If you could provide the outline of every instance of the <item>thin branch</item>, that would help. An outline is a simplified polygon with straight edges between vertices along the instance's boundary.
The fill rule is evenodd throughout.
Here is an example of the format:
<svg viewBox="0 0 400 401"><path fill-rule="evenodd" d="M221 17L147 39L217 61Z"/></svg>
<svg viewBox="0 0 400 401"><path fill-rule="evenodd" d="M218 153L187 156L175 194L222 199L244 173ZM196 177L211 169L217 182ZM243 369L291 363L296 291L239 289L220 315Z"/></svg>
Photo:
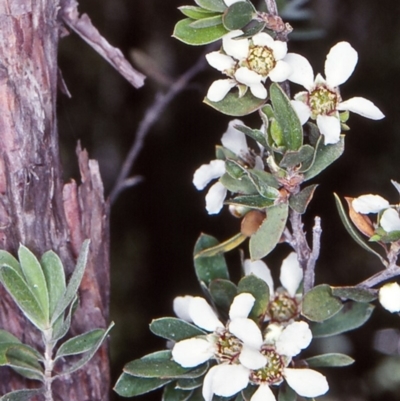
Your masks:
<svg viewBox="0 0 400 401"><path fill-rule="evenodd" d="M136 88L139 88L144 85L145 75L134 69L119 49L112 46L107 41L94 26L87 14L84 14L79 17L78 4L76 0L63 0L60 12L60 16L63 22L82 38L86 42L107 61L126 79Z"/></svg>
<svg viewBox="0 0 400 401"><path fill-rule="evenodd" d="M127 178L143 146L145 137L153 125L159 118L161 114L178 93L179 93L186 88L189 81L197 74L204 69L207 64L205 60L204 54L202 54L195 64L174 82L166 93L157 92L154 102L147 110L144 117L140 123L135 136L135 140L124 162L115 184L109 196L110 202L112 205L114 203L121 191L127 188Z"/></svg>
<svg viewBox="0 0 400 401"><path fill-rule="evenodd" d="M267 9L269 13L275 16L279 15L278 14L278 10L277 5L275 0L265 0Z"/></svg>
<svg viewBox="0 0 400 401"><path fill-rule="evenodd" d="M320 252L320 240L322 232L321 225L321 221L320 217L316 216L314 221L312 246L312 250L309 257L306 268L304 272L304 292L308 292L314 286L315 278L315 266L319 256Z"/></svg>
<svg viewBox="0 0 400 401"><path fill-rule="evenodd" d="M379 272L365 280L356 285L358 286L356 287L364 287L371 288L385 281L395 277L400 276L400 267L396 265L389 268Z"/></svg>

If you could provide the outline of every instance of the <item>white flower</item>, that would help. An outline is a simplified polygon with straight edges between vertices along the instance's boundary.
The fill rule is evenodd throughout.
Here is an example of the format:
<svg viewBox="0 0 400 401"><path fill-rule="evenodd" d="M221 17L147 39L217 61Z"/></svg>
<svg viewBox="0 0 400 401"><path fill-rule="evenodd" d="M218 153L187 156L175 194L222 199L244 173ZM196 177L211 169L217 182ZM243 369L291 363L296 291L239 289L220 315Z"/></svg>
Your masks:
<svg viewBox="0 0 400 401"><path fill-rule="evenodd" d="M220 139L223 146L238 156L246 159L250 156L245 134L244 134L233 127L236 125L244 125L241 120L236 119L229 122L227 130ZM193 183L198 190L202 190L212 180L220 178L225 172L225 160L213 160L209 163L201 166L195 171L193 178ZM206 209L210 215L219 213L222 208L227 193L226 189L219 181L211 186L206 196ZM263 169L262 159L258 156L257 156L254 161L256 169L257 168Z"/></svg>
<svg viewBox="0 0 400 401"><path fill-rule="evenodd" d="M287 79L291 72L291 67L286 62L287 50L287 46L286 42L274 40L271 36L264 32L258 33L251 38L234 39L244 34L242 30L235 30L226 34L222 39L222 44L223 52L219 51L215 51L206 55L206 59L211 66L220 71L229 77L228 79L221 79L213 82L208 91L207 95L208 99L214 102L221 101L234 86L241 85L250 88L251 93L257 98L264 99L267 97L267 91L264 84L268 77L274 82L281 82Z"/></svg>
<svg viewBox="0 0 400 401"><path fill-rule="evenodd" d="M389 311L393 313L396 312L400 312L400 286L395 282L386 284L380 288L379 293L379 300L382 306Z"/></svg>
<svg viewBox="0 0 400 401"><path fill-rule="evenodd" d="M389 208L384 211L381 216L379 222L380 226L388 233L394 231L400 231L400 219L398 211L392 208Z"/></svg>
<svg viewBox="0 0 400 401"><path fill-rule="evenodd" d="M310 343L312 339L312 335L307 323L303 322L294 322L283 329L280 325L270 324L266 335L267 343L264 349L264 353L269 360L274 362L267 363L265 367L252 373L250 377L250 382L259 386L251 398L251 401L277 401L270 388L271 385L278 385L284 380L298 394L305 397L315 397L324 394L328 391L329 387L325 377L318 372L311 369L299 369L287 367L293 357L299 354L301 350L307 347Z"/></svg>
<svg viewBox="0 0 400 401"><path fill-rule="evenodd" d="M380 110L370 101L361 97L354 97L346 101L342 101L338 86L346 82L353 72L358 60L358 55L355 49L347 42L340 42L331 48L325 62L325 79L319 74L314 78L313 70L308 60L302 56L295 54L288 54L285 60L291 66L293 72L288 79L303 86L308 91L298 93L293 99L292 104L296 111L300 120L303 124L310 118L316 120L317 125L321 133L325 138L325 144L333 144L340 141L341 125L339 115L339 111L350 111L375 120L382 119L384 116Z"/></svg>
<svg viewBox="0 0 400 401"><path fill-rule="evenodd" d="M298 261L296 253L292 252L282 262L280 274L280 281L283 287L275 291L273 282L270 270L264 262L260 260L252 261L248 259L244 261L244 271L246 275L253 274L265 281L269 287L270 291L270 301L265 319L280 322L281 324L288 322L297 317L300 311L301 296L295 295L303 278L303 271Z"/></svg>
<svg viewBox="0 0 400 401"><path fill-rule="evenodd" d="M183 367L194 367L213 358L217 360L218 364L209 370L205 377L203 385L203 396L206 401L211 401L213 394L230 397L247 386L249 379L250 369L257 369L265 366L266 358L258 351L263 343L261 331L254 321L247 318L255 302L255 298L250 293L241 293L235 297L230 307L229 316L230 320L225 328L212 309L202 297L181 297L173 303L178 306L179 313L188 316L189 320L204 330L214 332L205 336L194 337L177 342L172 351L173 359ZM230 380L226 380L227 374Z"/></svg>
<svg viewBox="0 0 400 401"><path fill-rule="evenodd" d="M379 195L367 194L368 195L363 195L357 198L353 199L352 204L353 207L356 212L364 214L374 213L378 213L382 210L386 209L390 206L388 201Z"/></svg>

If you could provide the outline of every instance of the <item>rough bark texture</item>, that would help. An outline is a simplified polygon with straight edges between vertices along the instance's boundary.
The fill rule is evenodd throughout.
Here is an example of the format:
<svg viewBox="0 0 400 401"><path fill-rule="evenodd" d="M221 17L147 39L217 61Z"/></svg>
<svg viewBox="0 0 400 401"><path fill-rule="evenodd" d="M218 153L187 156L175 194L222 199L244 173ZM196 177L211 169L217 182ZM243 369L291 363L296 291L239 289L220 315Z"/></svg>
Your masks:
<svg viewBox="0 0 400 401"><path fill-rule="evenodd" d="M78 148L78 153L82 182L79 186L73 182L63 186L59 155L56 114L57 74L57 51L60 27L57 21L58 2L54 0L0 0L0 248L15 254L20 242L25 245L40 257L45 251L52 249L60 255L68 275L72 270L84 238L91 238L89 261L80 291L81 305L74 317L72 334L77 334L89 329L106 326L108 317L109 269L108 207L103 198L103 189L97 163L88 159L86 152ZM54 383L55 400L83 401L88 400L107 400L110 386L107 348L103 347L85 368ZM14 303L1 286L0 291L0 328L8 330L26 343L37 346L42 342L38 332L19 312ZM25 382L11 370L1 368L0 395L27 386L36 387L35 383Z"/></svg>

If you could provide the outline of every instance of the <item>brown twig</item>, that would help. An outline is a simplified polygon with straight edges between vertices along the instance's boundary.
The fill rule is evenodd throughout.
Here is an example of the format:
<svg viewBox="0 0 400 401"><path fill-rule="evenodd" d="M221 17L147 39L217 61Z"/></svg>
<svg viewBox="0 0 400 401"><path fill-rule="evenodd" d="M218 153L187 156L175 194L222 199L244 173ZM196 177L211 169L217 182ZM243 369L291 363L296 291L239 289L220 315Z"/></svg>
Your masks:
<svg viewBox="0 0 400 401"><path fill-rule="evenodd" d="M60 16L63 22L76 33L107 61L130 83L136 88L139 88L144 85L145 75L134 69L119 49L112 46L107 41L94 26L86 13L79 16L78 8L78 4L76 0L62 0L61 5Z"/></svg>
<svg viewBox="0 0 400 401"><path fill-rule="evenodd" d="M131 179L127 178L143 146L145 137L155 122L159 119L160 115L175 97L179 93L186 88L189 81L197 74L204 69L207 64L205 60L204 54L202 54L195 64L174 82L166 93L158 92L152 105L147 110L144 117L140 123L135 136L135 140L124 162L115 184L109 196L110 202L112 205L114 203L118 196L123 190L136 184L139 181L130 182Z"/></svg>

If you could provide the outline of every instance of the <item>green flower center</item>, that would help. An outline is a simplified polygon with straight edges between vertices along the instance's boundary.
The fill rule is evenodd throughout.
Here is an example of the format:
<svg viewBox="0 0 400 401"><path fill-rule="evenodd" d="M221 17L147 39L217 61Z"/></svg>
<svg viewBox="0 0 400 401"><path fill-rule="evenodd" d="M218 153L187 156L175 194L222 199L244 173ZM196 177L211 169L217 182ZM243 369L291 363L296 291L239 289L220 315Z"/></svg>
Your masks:
<svg viewBox="0 0 400 401"><path fill-rule="evenodd" d="M223 363L223 362L231 364L236 363L239 357L240 353L242 349L242 342L236 337L227 330L223 330L222 332L218 333L218 339L216 345L217 350L216 355L218 362Z"/></svg>
<svg viewBox="0 0 400 401"><path fill-rule="evenodd" d="M272 322L279 322L277 323L287 322L297 317L299 313L299 306L296 300L288 295L286 292L275 295L277 296L270 302L268 306L267 313L270 318Z"/></svg>
<svg viewBox="0 0 400 401"><path fill-rule="evenodd" d="M265 367L257 370L251 371L250 376L250 381L254 384L260 384L265 383L270 385L277 384L283 381L283 371L285 364L282 356L277 353L273 347L267 346L261 349L261 353L267 358L267 362Z"/></svg>
<svg viewBox="0 0 400 401"><path fill-rule="evenodd" d="M314 118L319 115L324 115L329 114L334 111L335 111L340 100L339 99L338 93L329 89L324 86L319 86L309 94L309 105L311 109Z"/></svg>
<svg viewBox="0 0 400 401"><path fill-rule="evenodd" d="M264 77L268 76L271 70L275 67L276 63L272 50L267 47L263 46L251 46L249 52L247 59L248 68L252 70L260 75Z"/></svg>

